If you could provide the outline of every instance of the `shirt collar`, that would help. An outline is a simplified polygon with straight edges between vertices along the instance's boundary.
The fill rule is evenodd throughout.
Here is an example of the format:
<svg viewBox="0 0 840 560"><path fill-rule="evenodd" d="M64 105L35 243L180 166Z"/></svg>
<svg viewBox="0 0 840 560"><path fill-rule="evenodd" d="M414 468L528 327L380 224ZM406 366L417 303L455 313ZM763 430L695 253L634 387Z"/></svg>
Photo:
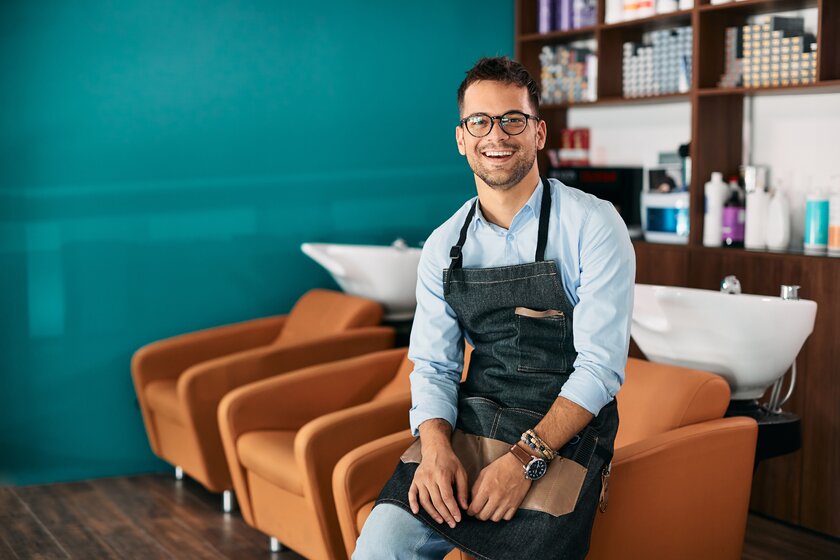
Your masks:
<svg viewBox="0 0 840 560"><path fill-rule="evenodd" d="M541 179L531 196L516 215L513 220L511 226L522 220L521 216L525 216L538 218L541 210L543 183ZM475 231L479 224L494 229L503 229L498 226L488 221L483 215L481 209L480 202L477 202L475 216L470 230Z"/></svg>

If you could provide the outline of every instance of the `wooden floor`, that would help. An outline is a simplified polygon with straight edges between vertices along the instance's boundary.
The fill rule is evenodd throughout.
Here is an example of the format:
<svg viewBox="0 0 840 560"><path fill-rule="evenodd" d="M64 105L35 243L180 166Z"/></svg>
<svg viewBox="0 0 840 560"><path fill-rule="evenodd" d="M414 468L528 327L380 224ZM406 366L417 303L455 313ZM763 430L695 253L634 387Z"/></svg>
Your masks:
<svg viewBox="0 0 840 560"><path fill-rule="evenodd" d="M63 558L96 559L122 558L147 560L156 558L297 560L303 558L291 551L271 554L268 550L268 539L261 533L247 526L238 513L227 515L220 513L220 497L209 493L192 481L175 482L172 476L155 474L132 477L103 479L83 482L25 487L0 487L0 559L42 559ZM743 556L744 560L811 560L840 558L840 542L754 515L750 515Z"/></svg>

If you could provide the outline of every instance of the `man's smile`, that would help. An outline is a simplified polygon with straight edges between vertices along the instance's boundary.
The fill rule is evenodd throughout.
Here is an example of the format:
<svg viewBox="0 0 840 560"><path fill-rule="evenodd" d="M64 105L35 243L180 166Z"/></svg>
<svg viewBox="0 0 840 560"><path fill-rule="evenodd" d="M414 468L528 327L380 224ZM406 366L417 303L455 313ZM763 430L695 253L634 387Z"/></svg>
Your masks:
<svg viewBox="0 0 840 560"><path fill-rule="evenodd" d="M507 161L511 159L515 151L510 149L485 149L480 151L481 155L488 160L497 163L502 163Z"/></svg>

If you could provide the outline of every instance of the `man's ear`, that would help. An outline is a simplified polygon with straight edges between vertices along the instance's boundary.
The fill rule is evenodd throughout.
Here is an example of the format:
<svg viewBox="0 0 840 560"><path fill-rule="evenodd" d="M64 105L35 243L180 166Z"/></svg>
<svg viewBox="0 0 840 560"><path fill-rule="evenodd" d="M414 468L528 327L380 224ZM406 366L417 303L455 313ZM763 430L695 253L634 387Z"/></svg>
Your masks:
<svg viewBox="0 0 840 560"><path fill-rule="evenodd" d="M537 150L542 150L546 144L547 132L547 126L545 120L540 120L537 124L537 139L536 137L537 145Z"/></svg>
<svg viewBox="0 0 840 560"><path fill-rule="evenodd" d="M465 156L466 154L466 148L464 142L464 134L462 126L456 126L455 132L456 134L456 142L460 155Z"/></svg>

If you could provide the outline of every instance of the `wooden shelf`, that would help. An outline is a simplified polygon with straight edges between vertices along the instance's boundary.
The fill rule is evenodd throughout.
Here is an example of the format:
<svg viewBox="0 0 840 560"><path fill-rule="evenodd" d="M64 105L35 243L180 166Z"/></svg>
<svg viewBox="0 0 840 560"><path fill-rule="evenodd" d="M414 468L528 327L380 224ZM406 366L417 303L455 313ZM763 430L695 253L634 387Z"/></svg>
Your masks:
<svg viewBox="0 0 840 560"><path fill-rule="evenodd" d="M628 98L620 97L609 97L598 100L595 104L602 105L642 104L647 104L670 103L690 101L691 97L690 91L685 93L677 93L652 96Z"/></svg>
<svg viewBox="0 0 840 560"><path fill-rule="evenodd" d="M690 25L693 9L689 10L682 10L641 18L607 24L602 24L597 27L602 30L607 31L615 29L623 29L636 28L645 30L649 30L673 27L677 27L681 25Z"/></svg>
<svg viewBox="0 0 840 560"><path fill-rule="evenodd" d="M840 80L825 81L805 84L785 86L769 87L747 88L743 87L731 88L702 88L697 91L697 96L736 95L780 95L803 94L832 93L840 93Z"/></svg>
<svg viewBox="0 0 840 560"><path fill-rule="evenodd" d="M661 243L646 241L643 238L633 239L633 245L643 245L653 250L657 248L680 249L687 251L704 253L712 255L734 256L738 257L755 256L774 258L784 260L790 258L813 259L829 259L840 263L840 257L829 256L828 254L806 254L803 249L795 249L791 248L784 250L754 249L750 249L731 247L711 247L682 244Z"/></svg>
<svg viewBox="0 0 840 560"><path fill-rule="evenodd" d="M696 8L702 14L718 12L735 12L756 15L765 13L780 12L803 9L816 8L818 5L818 0L745 0L740 2L731 2L717 5L703 4Z"/></svg>
<svg viewBox="0 0 840 560"><path fill-rule="evenodd" d="M592 36L597 44L598 65L597 102L544 105L542 114L549 128L547 148L559 148L558 130L568 127L569 108L598 107L689 101L691 108L690 154L692 163L690 206L691 233L687 245L659 244L636 240L636 282L716 289L722 277L735 273L748 293L777 295L780 284L801 284L803 297L816 301L819 307L815 328L800 356L800 364L807 371L786 409L802 416L803 446L799 452L762 463L753 480L751 509L835 537L840 537L840 514L832 505L840 502L840 485L835 484L836 473L840 471L840 419L836 332L840 331L840 301L837 297L837 280L840 276L840 258L805 254L801 250L775 251L704 247L702 243L704 196L702 187L714 170L734 175L742 163L745 96L840 93L840 0L747 0L712 6L708 0L697 0L693 9L609 24L604 23L605 0L598 0L598 24L582 30L536 34L538 0L516 0L516 56L535 77L540 75L539 53L543 45ZM745 25L751 16L817 8L817 58L817 83L792 86L755 88L716 88L725 69L725 28ZM693 26L692 89L687 93L653 97L624 99L622 79L623 43L640 41L646 31L688 25ZM787 492L778 492L778 480L790 480ZM540 167L548 164L544 151L539 153Z"/></svg>
<svg viewBox="0 0 840 560"><path fill-rule="evenodd" d="M552 111L565 110L570 108L579 107L587 107L594 106L598 105L599 101L580 101L576 102L559 103L547 104L540 104L540 111Z"/></svg>
<svg viewBox="0 0 840 560"><path fill-rule="evenodd" d="M637 28L646 30L690 25L693 10L681 10L668 13L608 24L603 23L565 31L553 31L545 33L528 33L519 35L517 40L523 42L550 42L558 40L573 39L589 35L593 35L598 31L606 31L617 29Z"/></svg>
<svg viewBox="0 0 840 560"><path fill-rule="evenodd" d="M522 42L551 43L558 42L565 40L571 40L584 39L588 36L594 36L599 26L590 26L564 31L554 31L546 33L533 33L520 35L518 40Z"/></svg>
<svg viewBox="0 0 840 560"><path fill-rule="evenodd" d="M691 93L675 93L662 95L633 98L613 97L600 99L595 101L584 101L571 103L551 104L542 104L540 107L541 111L549 111L564 110L577 107L610 106L640 104L655 104L664 103L687 102L691 100Z"/></svg>

